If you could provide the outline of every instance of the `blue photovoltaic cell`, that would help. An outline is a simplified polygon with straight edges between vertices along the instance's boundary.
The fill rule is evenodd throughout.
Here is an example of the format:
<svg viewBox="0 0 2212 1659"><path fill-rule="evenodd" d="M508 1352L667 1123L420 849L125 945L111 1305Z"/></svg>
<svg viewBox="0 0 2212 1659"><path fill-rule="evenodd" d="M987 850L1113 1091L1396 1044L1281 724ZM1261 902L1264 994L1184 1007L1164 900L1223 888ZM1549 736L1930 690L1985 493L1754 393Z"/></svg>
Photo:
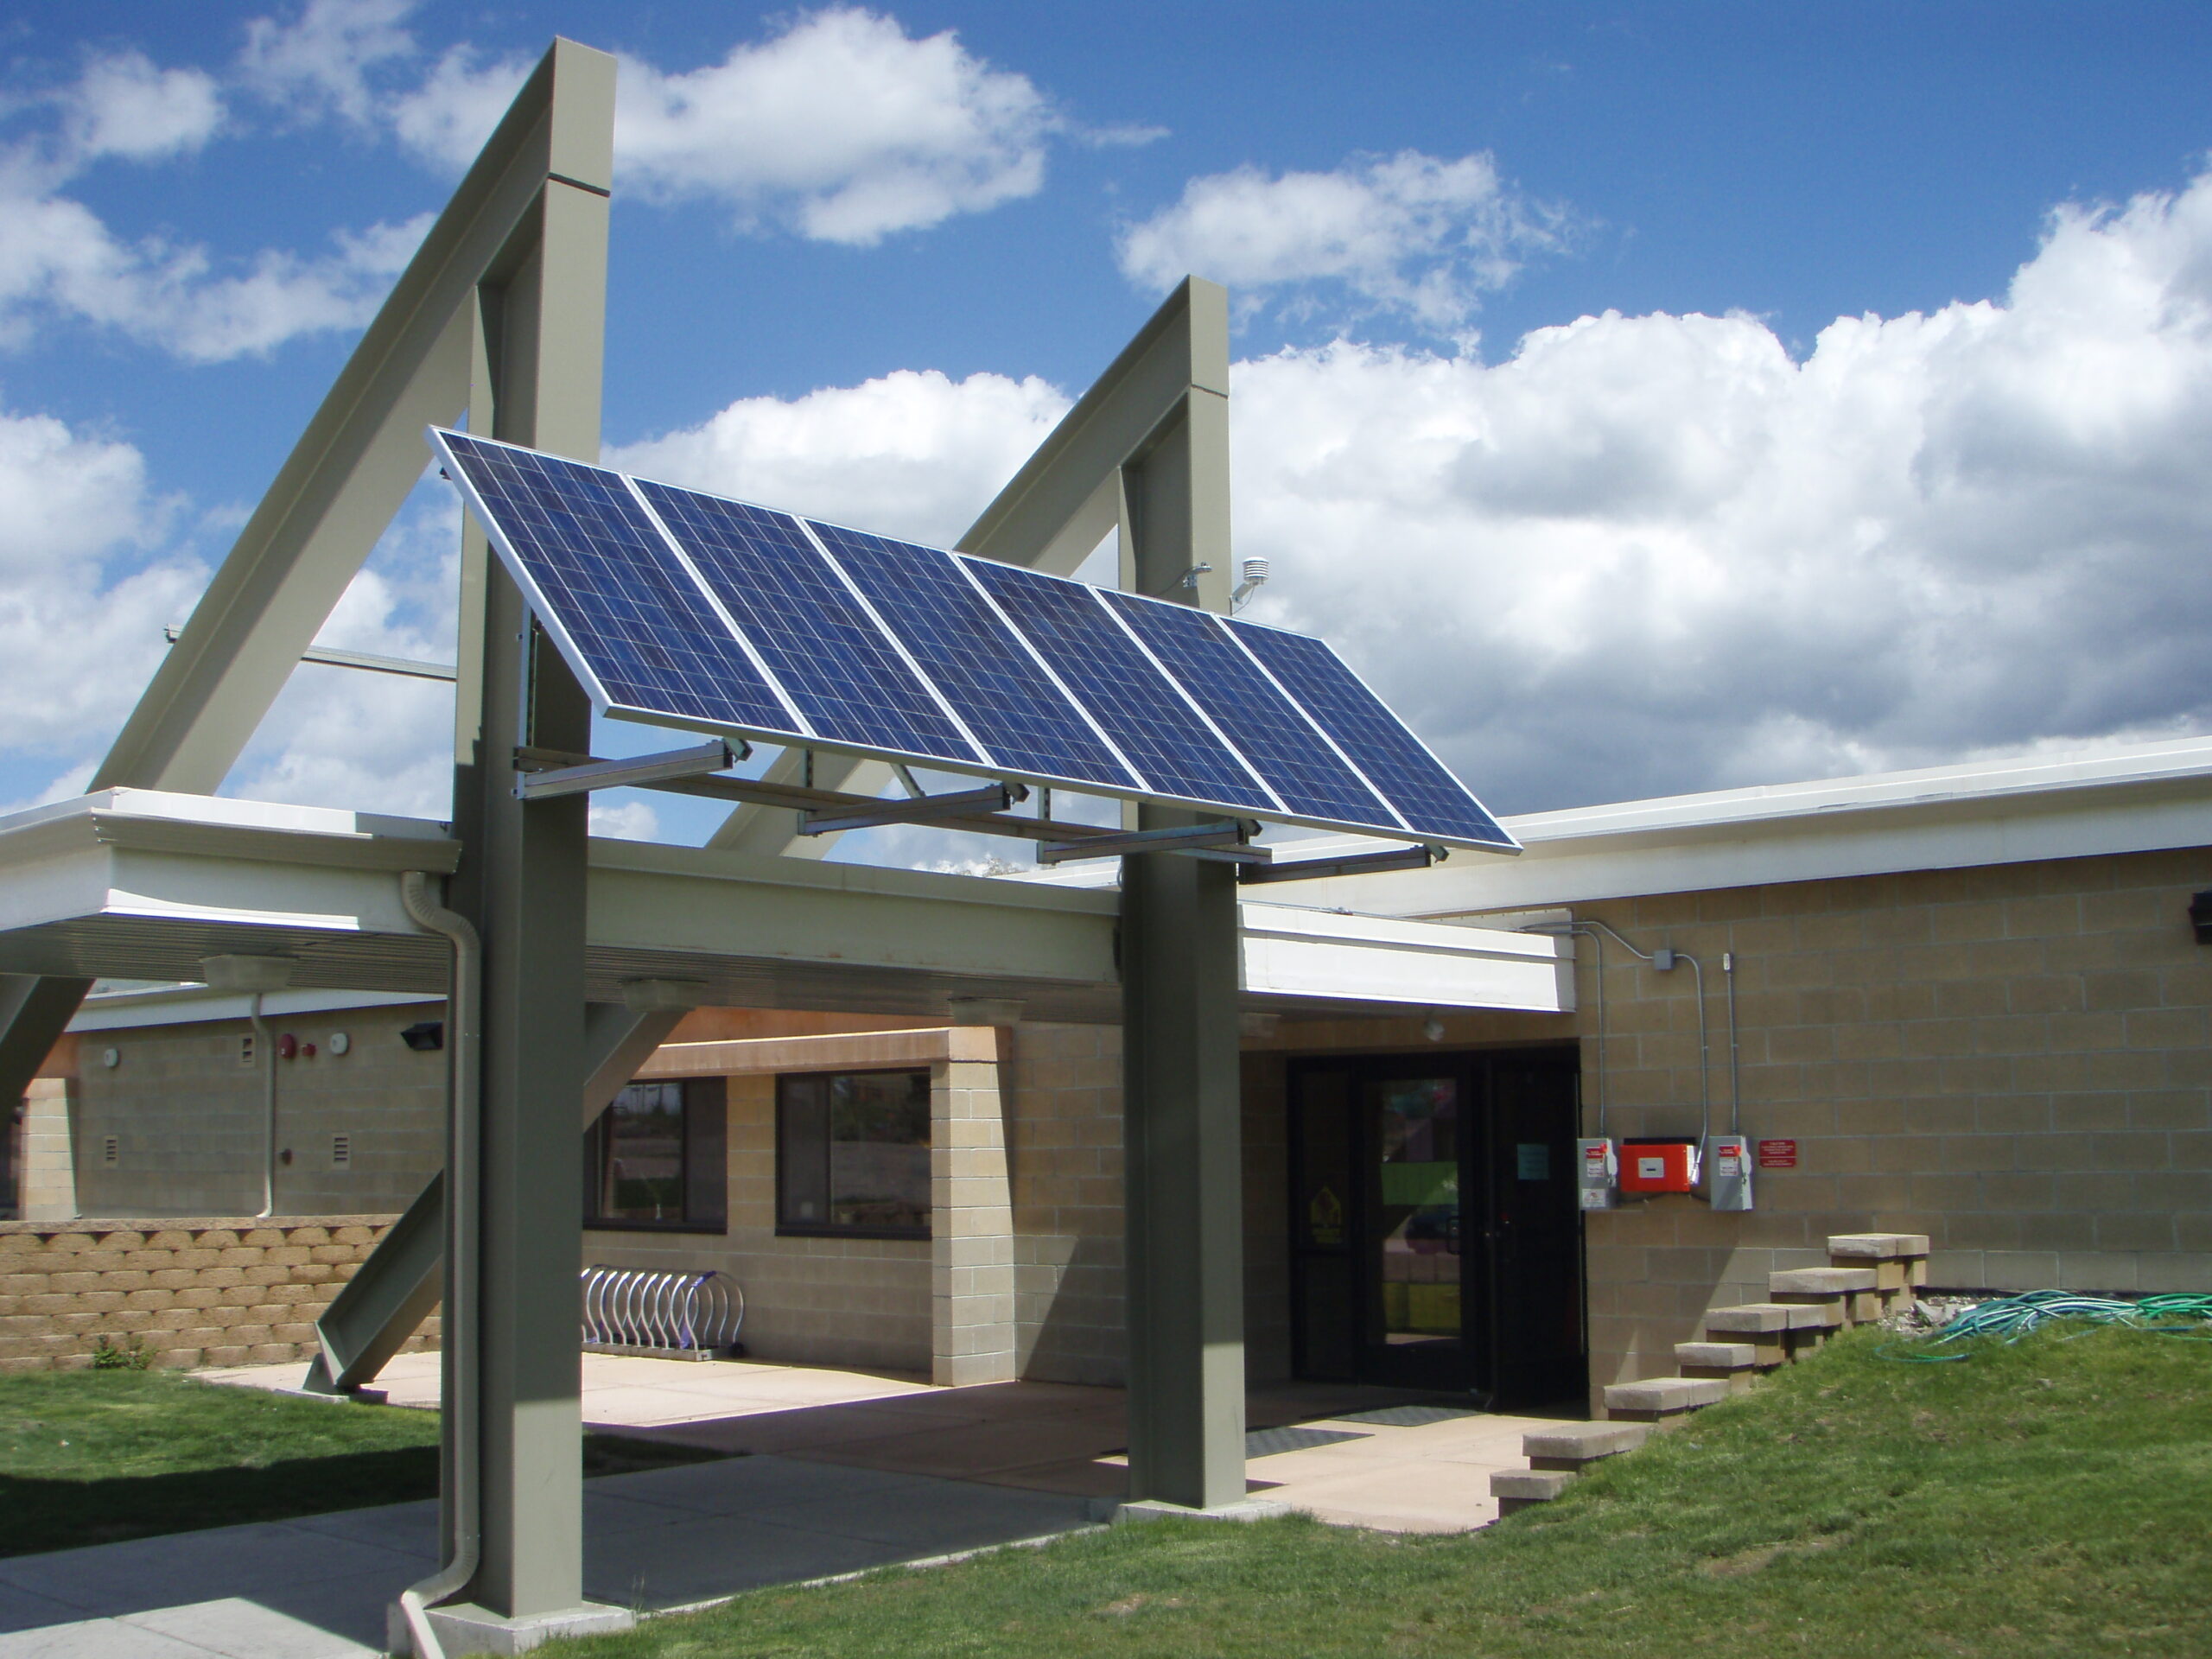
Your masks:
<svg viewBox="0 0 2212 1659"><path fill-rule="evenodd" d="M1099 739L1095 730L1023 648L1003 620L941 551L815 522L811 526L997 765L1009 771L1124 790L1141 788Z"/></svg>
<svg viewBox="0 0 2212 1659"><path fill-rule="evenodd" d="M1510 849L1512 839L1321 640L982 560L798 520L772 511L639 480L650 512L620 474L442 430L435 437L576 670L609 706L647 718L1028 778L1104 793L1179 800L1232 811Z"/></svg>
<svg viewBox="0 0 2212 1659"><path fill-rule="evenodd" d="M791 517L639 480L640 489L800 710L823 740L972 766L984 759L969 744Z"/></svg>
<svg viewBox="0 0 2212 1659"><path fill-rule="evenodd" d="M576 462L448 433L443 435L454 460L554 614L549 620L566 632L609 702L697 721L772 732L791 731L790 715L703 598L618 475Z"/></svg>
<svg viewBox="0 0 2212 1659"><path fill-rule="evenodd" d="M1318 639L1232 620L1227 625L1288 691L1297 699L1395 805L1414 834L1434 834L1510 848L1516 844L1326 645Z"/></svg>
<svg viewBox="0 0 2212 1659"><path fill-rule="evenodd" d="M1236 758L1206 727L1100 605L1094 590L1080 583L990 561L963 557L960 562L976 577L1134 766L1145 774L1153 793L1262 812L1277 810Z"/></svg>
<svg viewBox="0 0 2212 1659"><path fill-rule="evenodd" d="M1253 765L1290 812L1341 822L1367 823L1394 830L1400 828L1389 810L1327 745L1311 725L1224 630L1219 618L1200 609L1118 592L1104 594L1153 653Z"/></svg>

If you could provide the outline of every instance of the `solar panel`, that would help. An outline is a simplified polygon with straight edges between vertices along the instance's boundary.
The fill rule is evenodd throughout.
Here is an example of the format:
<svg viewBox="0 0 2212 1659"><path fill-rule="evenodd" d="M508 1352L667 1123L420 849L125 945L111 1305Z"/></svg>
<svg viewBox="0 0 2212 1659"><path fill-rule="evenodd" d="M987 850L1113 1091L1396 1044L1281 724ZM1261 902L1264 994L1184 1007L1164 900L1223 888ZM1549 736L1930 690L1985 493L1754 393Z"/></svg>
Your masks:
<svg viewBox="0 0 2212 1659"><path fill-rule="evenodd" d="M454 478L474 496L482 522L588 691L604 708L664 712L692 721L767 733L804 733L698 589L618 475L551 455L443 433Z"/></svg>
<svg viewBox="0 0 2212 1659"><path fill-rule="evenodd" d="M1230 620L1224 624L1289 694L1299 701L1343 751L1359 757L1362 770L1391 803L1414 834L1510 850L1518 846L1478 803L1320 639L1265 626Z"/></svg>
<svg viewBox="0 0 2212 1659"><path fill-rule="evenodd" d="M794 518L734 502L639 480L640 493L815 731L824 741L966 767L988 762L959 730L881 627L869 616Z"/></svg>
<svg viewBox="0 0 2212 1659"><path fill-rule="evenodd" d="M1158 600L812 521L435 428L431 441L558 647L603 712L641 721L865 754L1133 799L1160 801L1356 832L1511 850L1511 838L1322 641Z"/></svg>
<svg viewBox="0 0 2212 1659"><path fill-rule="evenodd" d="M1395 815L1295 705L1225 632L1222 620L1201 609L1114 592L1103 595L1162 665L1254 766L1288 810L1301 816L1371 823L1395 823Z"/></svg>
<svg viewBox="0 0 2212 1659"><path fill-rule="evenodd" d="M986 598L944 553L874 535L812 522L810 527L1001 770L1025 776L1067 779L1118 791L1141 788L1137 779Z"/></svg>
<svg viewBox="0 0 2212 1659"><path fill-rule="evenodd" d="M1011 565L955 556L1055 671L1157 795L1280 816L1284 810L1239 757L1185 699L1099 601L1097 588Z"/></svg>

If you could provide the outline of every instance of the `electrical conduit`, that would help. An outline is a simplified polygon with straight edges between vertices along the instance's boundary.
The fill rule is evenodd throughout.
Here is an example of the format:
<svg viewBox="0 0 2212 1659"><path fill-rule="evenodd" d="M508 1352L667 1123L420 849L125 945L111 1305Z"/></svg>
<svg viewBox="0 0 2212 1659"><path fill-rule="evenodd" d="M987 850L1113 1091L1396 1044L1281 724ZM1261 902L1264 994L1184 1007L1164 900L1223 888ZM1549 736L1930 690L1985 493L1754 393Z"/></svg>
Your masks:
<svg viewBox="0 0 2212 1659"><path fill-rule="evenodd" d="M408 913L423 929L449 939L454 950L448 1020L448 1097L446 1176L448 1281L442 1323L453 1387L444 1408L451 1414L454 1507L451 1555L436 1573L401 1592L399 1604L417 1659L446 1659L427 1616L429 1606L458 1592L474 1579L480 1561L481 1503L479 1447L477 1173L480 1147L480 939L468 918L431 900L425 874L410 871L402 876L402 898Z"/></svg>
<svg viewBox="0 0 2212 1659"><path fill-rule="evenodd" d="M263 1073L264 1147L262 1206L255 1217L257 1220L273 1217L277 1153L276 1137L277 1087L275 1053L264 1018L264 994L258 990L251 994L249 1017L255 1033L255 1043Z"/></svg>

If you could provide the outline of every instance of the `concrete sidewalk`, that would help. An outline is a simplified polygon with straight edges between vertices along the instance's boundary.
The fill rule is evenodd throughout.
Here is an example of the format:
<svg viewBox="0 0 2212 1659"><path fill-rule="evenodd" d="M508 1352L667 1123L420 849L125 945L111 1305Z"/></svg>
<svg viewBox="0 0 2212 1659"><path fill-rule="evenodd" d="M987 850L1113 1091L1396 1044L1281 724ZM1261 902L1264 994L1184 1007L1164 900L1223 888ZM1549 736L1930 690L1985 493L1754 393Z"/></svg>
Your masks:
<svg viewBox="0 0 2212 1659"><path fill-rule="evenodd" d="M583 1418L594 1427L732 1453L724 1459L594 1479L585 1485L585 1586L590 1599L643 1611L1079 1529L1126 1491L1124 1395L1114 1389L1027 1382L938 1389L918 1379L752 1362L692 1363L589 1354L583 1357ZM353 1659L382 1653L387 1607L435 1566L435 1504L423 1502L0 1560L0 1659ZM1550 1419L1491 1414L1435 1397L1364 1388L1295 1383L1249 1395L1249 1491L1334 1523L1400 1531L1464 1531L1496 1519L1489 1473L1521 1465L1520 1435ZM433 1354L399 1357L379 1381L394 1405L435 1405L438 1358ZM295 1389L301 1366L200 1373L209 1382Z"/></svg>
<svg viewBox="0 0 2212 1659"><path fill-rule="evenodd" d="M588 1353L582 1360L582 1416L593 1427L728 1452L747 1452L1103 1499L1119 1498L1126 1491L1126 1399L1121 1389L1027 1381L944 1389L912 1377L750 1361L696 1363ZM1458 1531L1489 1524L1498 1514L1487 1484L1493 1470L1523 1467L1519 1437L1561 1416L1581 1421L1581 1408L1535 1415L1491 1414L1432 1395L1353 1385L1291 1383L1254 1389L1246 1399L1251 1436L1248 1491L1331 1522L1395 1531ZM436 1354L398 1356L378 1380L392 1404L435 1406L439 1385ZM296 1386L297 1365L200 1373L213 1381L279 1389Z"/></svg>
<svg viewBox="0 0 2212 1659"><path fill-rule="evenodd" d="M272 1523L232 1527L0 1561L0 1659L364 1659L385 1653L385 1611L402 1589L435 1569L435 1504L427 1501ZM644 1610L678 1606L766 1585L798 1581L1072 1530L1090 1523L1084 1498L762 1455L605 1478L585 1487L586 1592L592 1599Z"/></svg>

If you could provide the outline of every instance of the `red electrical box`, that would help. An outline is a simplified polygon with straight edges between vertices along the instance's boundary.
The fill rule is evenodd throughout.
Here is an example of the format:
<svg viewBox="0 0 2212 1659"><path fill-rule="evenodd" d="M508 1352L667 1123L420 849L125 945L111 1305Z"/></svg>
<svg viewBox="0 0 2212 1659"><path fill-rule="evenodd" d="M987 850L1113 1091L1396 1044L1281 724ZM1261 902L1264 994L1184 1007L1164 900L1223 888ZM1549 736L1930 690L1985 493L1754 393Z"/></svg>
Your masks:
<svg viewBox="0 0 2212 1659"><path fill-rule="evenodd" d="M1622 1141L1619 1162L1619 1187L1624 1193L1688 1193L1696 1186L1699 1172L1698 1144L1693 1140L1633 1136Z"/></svg>

